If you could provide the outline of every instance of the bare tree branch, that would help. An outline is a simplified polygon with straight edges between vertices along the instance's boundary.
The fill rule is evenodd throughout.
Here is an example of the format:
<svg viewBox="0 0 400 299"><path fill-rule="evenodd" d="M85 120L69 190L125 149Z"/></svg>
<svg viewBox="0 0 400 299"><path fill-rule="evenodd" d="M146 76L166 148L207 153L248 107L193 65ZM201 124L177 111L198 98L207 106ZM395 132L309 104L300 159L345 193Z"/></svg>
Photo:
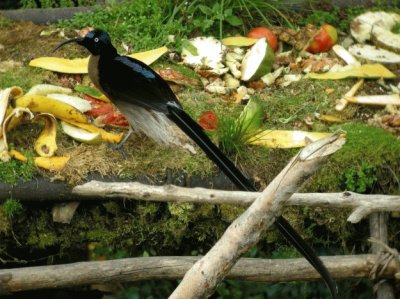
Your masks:
<svg viewBox="0 0 400 299"><path fill-rule="evenodd" d="M158 186L148 185L136 182L110 182L90 181L90 182L77 186L72 190L73 194L85 197L88 199L109 198L118 198L138 200L168 202L189 203L229 204L248 206L262 193L258 192L229 191L201 188L189 188L170 185ZM291 206L325 207L342 208L348 208L353 210L347 221L357 223L365 217L374 212L379 212L400 211L400 196L376 194L360 194L346 191L338 193L295 193L287 200L286 205Z"/></svg>
<svg viewBox="0 0 400 299"><path fill-rule="evenodd" d="M93 284L127 282L155 279L181 279L185 273L200 257L172 257L148 257L130 258L104 261L82 262L61 265L39 266L0 270L0 294L15 292L43 289L74 287ZM233 279L264 282L277 282L318 280L320 276L304 258L291 259L265 259L243 258L238 261L226 278ZM376 255L351 255L347 256L320 257L335 279L364 278L368 276L376 261ZM383 277L391 278L396 272L395 261L392 261L383 274Z"/></svg>
<svg viewBox="0 0 400 299"><path fill-rule="evenodd" d="M193 266L185 275L182 281L169 298L174 299L202 298L207 297L212 294L218 283L224 278L242 254L256 244L261 237L264 230L274 222L276 216L280 214L285 203L304 182L310 176L320 167L327 156L341 147L344 143L344 139L337 134L334 134L327 138L321 139L307 146L281 171L256 200L252 203L250 207L229 226L221 238L205 256L193 265Z"/></svg>

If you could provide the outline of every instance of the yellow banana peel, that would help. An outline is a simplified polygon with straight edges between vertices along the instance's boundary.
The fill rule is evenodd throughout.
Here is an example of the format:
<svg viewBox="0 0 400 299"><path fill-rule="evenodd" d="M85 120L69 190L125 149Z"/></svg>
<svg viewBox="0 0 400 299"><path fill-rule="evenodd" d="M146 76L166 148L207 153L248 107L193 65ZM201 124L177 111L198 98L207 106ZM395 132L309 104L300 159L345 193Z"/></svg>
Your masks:
<svg viewBox="0 0 400 299"><path fill-rule="evenodd" d="M8 124L10 121L14 116L19 117L23 114L28 114L31 120L33 118L33 114L32 113L29 109L25 108L15 108L4 120L1 126L0 127L0 161L6 162L10 160L10 156L8 152L8 145L6 132L7 130Z"/></svg>
<svg viewBox="0 0 400 299"><path fill-rule="evenodd" d="M56 57L40 57L30 61L29 65L34 67L38 67L52 71L63 73L76 74L84 74L88 73L88 65L89 57L85 58L68 59ZM159 48L143 52L135 53L128 56L139 60L149 65L155 61L164 54L168 52L168 48L164 46Z"/></svg>
<svg viewBox="0 0 400 299"><path fill-rule="evenodd" d="M38 167L52 171L61 171L66 165L70 158L69 156L55 156L51 157L35 157L34 160L34 164ZM22 162L26 162L28 157L24 156L21 152L13 149L9 151L9 155L13 158L18 160Z"/></svg>
<svg viewBox="0 0 400 299"><path fill-rule="evenodd" d="M46 113L42 113L35 116L33 120L36 121L44 121L44 127L42 131L36 141L35 140L34 148L37 154L42 157L52 157L55 153L58 148L56 141L57 129L57 122L54 116Z"/></svg>
<svg viewBox="0 0 400 299"><path fill-rule="evenodd" d="M26 95L21 97L16 100L16 107L22 107L27 108L34 112L48 113L54 115L57 119L69 120L84 123L88 122L87 116L82 113L77 109L67 104L51 98L45 96L35 95Z"/></svg>
<svg viewBox="0 0 400 299"><path fill-rule="evenodd" d="M241 36L236 36L234 37L229 37L225 38L222 40L222 44L226 46L243 47L245 47L253 45L257 40L258 39Z"/></svg>
<svg viewBox="0 0 400 299"><path fill-rule="evenodd" d="M10 99L15 98L22 96L23 92L21 88L16 86L13 86L0 91L0 128L2 128L3 122L10 112L9 107L9 103ZM0 131L0 137L2 133Z"/></svg>
<svg viewBox="0 0 400 299"><path fill-rule="evenodd" d="M100 133L102 140L107 142L114 143L118 143L122 140L123 134L124 133L117 134L105 131L104 129L97 127L92 124L86 123L82 123L65 119L62 120L65 121L65 122L85 130L89 132L96 133Z"/></svg>
<svg viewBox="0 0 400 299"><path fill-rule="evenodd" d="M249 143L256 145L262 145L271 148L291 148L304 147L309 143L319 139L324 138L331 135L330 133L312 132L302 131L293 130L295 131L285 130L266 130L259 133L250 139Z"/></svg>
<svg viewBox="0 0 400 299"><path fill-rule="evenodd" d="M38 157L34 158L34 162L36 166L52 171L61 171L66 165L70 158L69 156L55 156L51 157Z"/></svg>
<svg viewBox="0 0 400 299"><path fill-rule="evenodd" d="M375 64L364 64L360 66L354 65L347 67L346 65L345 70L341 71L322 73L309 73L305 78L318 79L333 80L342 79L350 77L365 78L382 78L386 79L395 78L397 76L381 64L377 63Z"/></svg>

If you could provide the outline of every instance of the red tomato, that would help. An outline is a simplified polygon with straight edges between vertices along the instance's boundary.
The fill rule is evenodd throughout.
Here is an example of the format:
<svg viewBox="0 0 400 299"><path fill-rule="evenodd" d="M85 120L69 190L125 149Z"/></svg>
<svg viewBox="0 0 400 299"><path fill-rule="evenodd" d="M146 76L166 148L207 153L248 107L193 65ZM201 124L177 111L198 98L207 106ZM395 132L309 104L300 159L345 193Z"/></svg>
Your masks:
<svg viewBox="0 0 400 299"><path fill-rule="evenodd" d="M217 118L216 117L214 113L210 111L205 111L201 116L198 121L199 125L204 129L209 131L213 131L217 129L219 127Z"/></svg>
<svg viewBox="0 0 400 299"><path fill-rule="evenodd" d="M268 43L273 50L274 51L276 51L278 47L278 40L275 34L269 29L265 27L255 27L248 32L247 37L259 39L260 38L266 38Z"/></svg>

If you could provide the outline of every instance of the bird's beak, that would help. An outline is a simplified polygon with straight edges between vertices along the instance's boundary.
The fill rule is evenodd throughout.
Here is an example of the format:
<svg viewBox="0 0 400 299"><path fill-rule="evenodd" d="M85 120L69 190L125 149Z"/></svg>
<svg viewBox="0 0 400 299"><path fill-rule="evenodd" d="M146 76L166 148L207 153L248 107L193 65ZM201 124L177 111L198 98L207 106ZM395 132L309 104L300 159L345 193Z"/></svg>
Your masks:
<svg viewBox="0 0 400 299"><path fill-rule="evenodd" d="M59 44L53 51L54 52L65 45L71 43L75 42L79 44L82 44L83 40L83 38L71 38L73 39L69 39Z"/></svg>

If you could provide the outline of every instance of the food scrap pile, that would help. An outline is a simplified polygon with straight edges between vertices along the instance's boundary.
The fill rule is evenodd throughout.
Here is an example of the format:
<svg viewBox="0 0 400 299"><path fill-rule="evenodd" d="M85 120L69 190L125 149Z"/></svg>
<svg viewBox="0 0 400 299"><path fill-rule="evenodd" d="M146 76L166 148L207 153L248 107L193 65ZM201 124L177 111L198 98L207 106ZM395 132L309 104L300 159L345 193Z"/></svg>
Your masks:
<svg viewBox="0 0 400 299"><path fill-rule="evenodd" d="M377 113L370 123L399 134L400 118L397 107L400 103L400 84L394 80L398 74L396 66L400 61L400 35L391 31L394 26L400 23L400 15L386 12L368 12L354 19L350 27L351 36L340 36L333 26L326 24L318 28L310 24L297 30L280 27L257 27L248 32L248 36L234 36L219 40L213 37L199 37L182 41L182 51L178 53L180 62L194 69L206 91L231 102L246 105L240 118L250 120L249 126L255 133L247 142L270 147L288 148L304 146L307 142L326 137L327 133L297 131L261 130L262 122L253 115L262 115L261 107L251 96L267 88L285 88L294 82L305 79L316 80L338 80L346 78L359 78L358 82L338 100L335 109L340 113L349 103L384 106L384 112ZM119 143L122 139L123 132L114 133L109 130L110 126L127 128L128 124L124 117L106 97L92 87L78 80L72 84L64 77L61 83L71 88L44 84L32 87L26 94L18 87L9 87L0 92L0 157L3 162L13 157L23 161L27 158L21 153L9 148L7 141L7 132L21 123L29 121L43 122L43 129L34 146L37 156L34 161L38 166L52 170L62 170L70 157L57 156L57 121L61 124L62 132L80 142L95 144L102 142ZM30 65L70 76L87 73L88 58L67 59L56 57L40 57L30 61ZM169 68L156 70L165 80L185 86L199 86L197 80L186 77L177 71ZM165 46L149 51L130 55L150 65L169 50ZM360 95L366 78L376 80L386 93L375 95ZM211 111L206 111L198 121L205 130L218 130L218 120ZM336 122L337 118L329 115L321 115L328 121Z"/></svg>

